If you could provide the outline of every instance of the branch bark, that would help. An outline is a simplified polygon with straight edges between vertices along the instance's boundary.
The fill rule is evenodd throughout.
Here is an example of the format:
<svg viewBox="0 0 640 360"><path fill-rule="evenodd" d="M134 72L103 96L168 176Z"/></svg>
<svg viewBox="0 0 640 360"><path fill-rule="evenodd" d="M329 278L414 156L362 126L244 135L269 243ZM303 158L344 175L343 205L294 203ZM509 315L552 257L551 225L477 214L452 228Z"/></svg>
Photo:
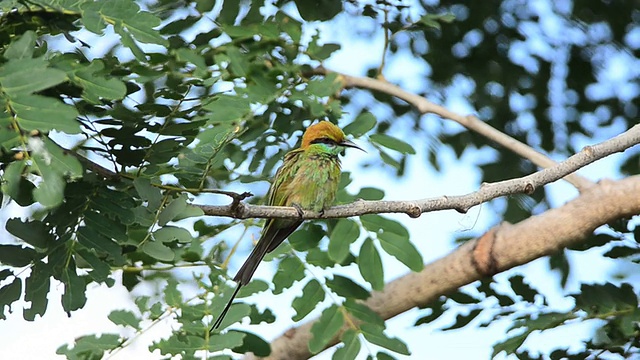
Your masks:
<svg viewBox="0 0 640 360"><path fill-rule="evenodd" d="M466 284L531 261L540 257L552 254L560 249L575 245L588 238L596 228L617 219L628 217L640 213L640 175L617 181L604 180L586 190L579 196L561 207L549 210L542 214L534 216L516 224L503 223L491 229L479 238L469 241L448 255L425 266L424 270L418 273L410 273L387 284L383 292L373 292L371 297L363 302L384 319L388 319L415 307L428 303ZM311 356L307 345L312 336L310 331L314 320L298 327L293 327L271 343L272 352L268 359L305 359ZM334 345L339 341L337 336L330 345ZM343 328L340 333L347 329Z"/></svg>
<svg viewBox="0 0 640 360"><path fill-rule="evenodd" d="M588 146L578 153L561 162L532 174L524 177L493 183L484 183L479 190L465 195L441 197L407 201L366 201L362 200L349 204L332 207L321 214L305 210L302 219L333 218L340 218L377 213L405 213L411 217L419 217L422 213L440 210L453 209L463 213L472 207L498 197L520 193L530 194L540 187L560 179L591 163L617 152L621 152L635 145L640 144L640 123L621 134L596 145ZM296 208L253 205L235 201L231 204L222 206L194 205L202 209L206 215L215 216L224 216L238 218L300 218Z"/></svg>
<svg viewBox="0 0 640 360"><path fill-rule="evenodd" d="M494 128L472 115L466 116L460 115L433 103L421 96L407 91L384 80L347 75L329 70L323 67L316 67L310 75L326 75L331 73L338 74L345 88L360 88L373 90L388 94L403 100L412 105L422 114L431 113L456 122L468 129L473 131L495 142L521 156L528 159L541 168L548 168L556 165L555 161L529 146ZM568 174L563 178L581 191L593 185L591 181L577 174Z"/></svg>

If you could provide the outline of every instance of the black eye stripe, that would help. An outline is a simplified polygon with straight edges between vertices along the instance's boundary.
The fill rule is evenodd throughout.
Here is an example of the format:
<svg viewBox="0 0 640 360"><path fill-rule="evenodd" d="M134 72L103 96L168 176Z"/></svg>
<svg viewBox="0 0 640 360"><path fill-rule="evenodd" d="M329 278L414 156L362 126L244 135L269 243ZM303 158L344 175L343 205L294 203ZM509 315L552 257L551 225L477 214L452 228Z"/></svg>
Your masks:
<svg viewBox="0 0 640 360"><path fill-rule="evenodd" d="M311 144L321 143L333 145L337 145L337 142L334 140L327 137L321 137L323 138L318 138L311 141Z"/></svg>

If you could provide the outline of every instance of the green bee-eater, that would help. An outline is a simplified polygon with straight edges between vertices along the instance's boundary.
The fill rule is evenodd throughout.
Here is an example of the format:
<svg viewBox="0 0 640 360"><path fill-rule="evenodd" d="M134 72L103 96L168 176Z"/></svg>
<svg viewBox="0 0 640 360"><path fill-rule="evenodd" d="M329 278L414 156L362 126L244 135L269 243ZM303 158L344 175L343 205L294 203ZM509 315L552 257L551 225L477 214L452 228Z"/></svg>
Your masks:
<svg viewBox="0 0 640 360"><path fill-rule="evenodd" d="M328 121L322 121L311 126L305 131L300 148L291 151L286 154L282 165L277 171L268 193L267 205L294 207L302 214L302 210L309 210L320 212L332 206L337 192L341 174L341 165L338 155L344 152L347 147L362 149L347 139L341 129ZM295 230L301 225L302 219L267 219L264 226L258 243L233 279L237 284L235 291L216 321L211 330L218 328L239 290L242 286L248 284L264 256L275 249Z"/></svg>

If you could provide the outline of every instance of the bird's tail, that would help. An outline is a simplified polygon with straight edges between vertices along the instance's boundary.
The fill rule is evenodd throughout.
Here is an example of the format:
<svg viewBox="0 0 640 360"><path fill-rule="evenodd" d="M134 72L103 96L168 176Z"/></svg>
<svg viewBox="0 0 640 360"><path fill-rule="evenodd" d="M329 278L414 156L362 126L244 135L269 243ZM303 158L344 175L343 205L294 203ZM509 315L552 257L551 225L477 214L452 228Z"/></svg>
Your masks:
<svg viewBox="0 0 640 360"><path fill-rule="evenodd" d="M218 317L210 330L211 333L220 326L225 316L228 311L241 287L249 283L259 264L269 250L269 245L267 241L259 241L258 243L233 279L237 284L237 285L230 299L229 299L222 312Z"/></svg>

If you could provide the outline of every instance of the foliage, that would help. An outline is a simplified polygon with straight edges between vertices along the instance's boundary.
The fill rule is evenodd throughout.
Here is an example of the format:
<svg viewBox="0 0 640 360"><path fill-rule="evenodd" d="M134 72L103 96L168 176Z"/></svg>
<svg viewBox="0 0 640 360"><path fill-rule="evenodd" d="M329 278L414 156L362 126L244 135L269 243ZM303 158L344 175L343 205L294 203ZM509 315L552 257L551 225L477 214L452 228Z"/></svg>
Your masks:
<svg viewBox="0 0 640 360"><path fill-rule="evenodd" d="M240 227L242 234L257 222L206 218L194 202L228 200L215 189L250 188L271 177L284 153L294 146L307 121L321 118L340 123L349 136L367 136L376 152L370 166L381 166L404 177L409 157L426 149L431 166L438 168L445 147L460 157L469 149L492 146L490 142L458 128L428 127L408 105L376 92L370 100L391 111L374 111L358 100L360 89L343 93L337 75L317 76L310 71L340 49L340 44L325 43L307 28L313 20L324 23L367 18L389 30L388 58L408 50L432 68L421 94L433 99L445 98L457 81L472 83L468 101L490 125L540 150L563 157L579 150L578 139L612 126L629 128L637 117L639 96L613 90L601 97L590 95L608 51L637 58L639 48L627 41L639 2L576 1L571 8L554 7L553 14L582 36L544 39L554 55L550 59L526 46L526 31L542 27L535 12L516 1L503 1L501 6L443 1L436 5L407 7L394 2L278 1L261 11L262 1L181 1L136 2L132 0L28 1L0 0L0 102L0 155L3 205L25 208L30 216L9 218L5 228L17 241L0 245L0 316L3 320L20 298L31 303L22 313L30 321L47 311L51 283L63 284L62 306L68 314L87 305L86 288L91 283L114 285L118 276L130 291L141 283L162 283L159 294L136 298L137 313L116 309L108 317L113 323L140 333L169 316L178 324L170 337L156 341L150 348L167 357L191 358L224 350L268 355L268 342L252 331L237 330L208 334L211 320L232 292L227 272L229 232ZM334 356L342 359L355 358L370 342L397 354L410 354L404 342L386 331L384 320L358 301L384 288L383 256L395 258L410 271L421 271L424 262L404 225L380 214L306 224L272 256L280 261L271 288L276 295L300 282L302 293L293 300L294 321L304 320L322 301L331 300L313 327L309 351L320 353L344 324L349 325ZM544 297L518 277L510 277L511 295L492 290L489 279L478 287L481 298L459 292L430 305L431 313L416 323L430 323L444 313L457 312L451 301L471 308L444 331L466 326L482 313L515 321L508 338L496 343L494 352L526 354L520 347L529 334L576 321L599 319L602 332L585 346L584 356L601 351L624 354L638 347L637 283L585 285L575 297L575 308L564 313L548 307ZM71 359L97 358L126 346L132 339L116 333L84 336L57 351ZM530 163L503 149L496 149L493 160L478 162L484 182L526 175L535 169ZM637 229L627 222L612 225L616 237L593 237L592 248L614 243L605 256L638 263ZM531 196L515 197L492 203L506 221L518 221L551 207L547 194L539 191ZM260 310L255 304L238 302L231 308L221 327L226 328L248 317L252 325L276 320L270 309ZM364 279L341 276L304 277L307 266L331 268L354 264ZM383 198L384 189L364 188L354 193L345 190L352 177L345 172L338 201ZM417 133L439 140L430 146L398 136L397 120L409 120ZM626 156L621 173L638 174L638 151ZM240 299L271 287L257 279L239 293ZM567 278L570 268L561 252L549 262ZM199 268L190 279L179 278L177 268ZM527 58L514 60L509 49L520 46ZM604 23L609 32L597 38L591 29ZM498 299L498 306L483 309L483 300ZM100 43L108 31L119 41ZM197 285L197 290L181 291L186 283ZM566 85L560 90L550 85L559 80ZM570 354L561 348L552 358ZM524 310L514 304L536 304ZM390 358L381 351L376 358Z"/></svg>

